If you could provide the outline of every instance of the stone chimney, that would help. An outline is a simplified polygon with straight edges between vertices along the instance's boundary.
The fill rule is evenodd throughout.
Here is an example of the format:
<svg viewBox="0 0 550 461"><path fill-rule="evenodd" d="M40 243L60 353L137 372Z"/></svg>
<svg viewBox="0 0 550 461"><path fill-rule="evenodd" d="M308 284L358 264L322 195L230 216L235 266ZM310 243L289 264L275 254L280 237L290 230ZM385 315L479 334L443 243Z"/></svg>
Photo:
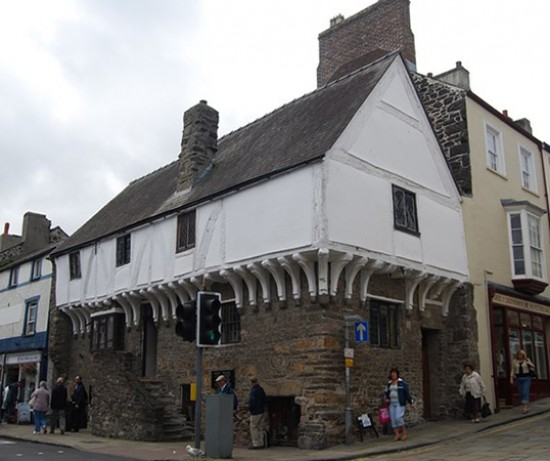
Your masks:
<svg viewBox="0 0 550 461"><path fill-rule="evenodd" d="M529 119L525 118L521 118L521 119L516 120L513 122L522 128L522 129L530 134L533 134L531 124Z"/></svg>
<svg viewBox="0 0 550 461"><path fill-rule="evenodd" d="M346 19L340 15L334 18L329 22L331 27L319 35L319 52L320 58L317 74L318 87L323 86L339 77L351 72L393 51L400 51L404 57L410 69L415 70L416 66L414 37L410 25L410 19L409 0L379 0L375 4Z"/></svg>
<svg viewBox="0 0 550 461"><path fill-rule="evenodd" d="M453 85L468 91L470 90L469 71L463 67L461 61L456 61L456 67L452 69L434 77L439 80Z"/></svg>
<svg viewBox="0 0 550 461"><path fill-rule="evenodd" d="M22 236L25 252L33 251L47 247L50 243L50 231L51 221L44 215L31 212L26 212L23 218Z"/></svg>
<svg viewBox="0 0 550 461"><path fill-rule="evenodd" d="M179 173L177 187L178 192L190 189L197 178L212 162L214 156L217 150L217 134L219 117L218 112L207 104L207 101L201 99L200 103L187 110L184 114L184 124L181 147L181 152L179 156Z"/></svg>

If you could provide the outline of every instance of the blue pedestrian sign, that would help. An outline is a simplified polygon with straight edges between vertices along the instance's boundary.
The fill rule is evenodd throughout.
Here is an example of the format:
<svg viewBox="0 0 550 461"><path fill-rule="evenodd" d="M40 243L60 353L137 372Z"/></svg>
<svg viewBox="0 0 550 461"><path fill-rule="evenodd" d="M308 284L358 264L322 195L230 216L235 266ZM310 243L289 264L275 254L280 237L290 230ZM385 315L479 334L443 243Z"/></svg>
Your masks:
<svg viewBox="0 0 550 461"><path fill-rule="evenodd" d="M368 342L368 321L358 321L360 322L355 322L354 328L355 334L355 342L359 343L360 342Z"/></svg>

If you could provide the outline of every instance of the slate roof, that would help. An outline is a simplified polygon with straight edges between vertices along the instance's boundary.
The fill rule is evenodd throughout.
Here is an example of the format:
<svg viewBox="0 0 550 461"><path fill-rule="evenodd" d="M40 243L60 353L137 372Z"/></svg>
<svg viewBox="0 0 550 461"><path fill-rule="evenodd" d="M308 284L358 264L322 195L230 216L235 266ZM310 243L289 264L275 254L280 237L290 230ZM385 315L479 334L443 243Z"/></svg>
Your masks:
<svg viewBox="0 0 550 461"><path fill-rule="evenodd" d="M391 53L381 59L283 106L255 121L225 136L218 141L218 149L212 165L201 175L188 193L176 193L176 187L179 163L176 161L133 182L97 213L56 250L54 254L60 254L167 214L190 207L229 191L322 158L336 141L357 111L394 60L403 58L397 53Z"/></svg>

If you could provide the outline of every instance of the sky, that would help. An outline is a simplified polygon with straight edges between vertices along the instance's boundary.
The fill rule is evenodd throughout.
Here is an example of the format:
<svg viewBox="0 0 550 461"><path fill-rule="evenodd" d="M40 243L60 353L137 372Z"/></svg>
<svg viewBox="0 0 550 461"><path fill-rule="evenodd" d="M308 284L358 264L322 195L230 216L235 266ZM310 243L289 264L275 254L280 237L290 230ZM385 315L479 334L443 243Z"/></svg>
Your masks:
<svg viewBox="0 0 550 461"><path fill-rule="evenodd" d="M226 134L315 89L318 60L318 34L328 28L330 19L339 14L348 17L376 2L367 0L0 0L0 226L9 221L11 234L20 234L23 215L28 211L44 214L69 234L74 232L132 181L176 160L179 155L184 111L204 99L220 113L219 136ZM550 94L546 87L550 74L548 19L550 15L550 0L411 0L411 24L415 39L418 72L439 74L454 67L458 60L470 73L471 90L501 112L505 108L512 119L529 118L535 137L550 144L550 124L545 123Z"/></svg>

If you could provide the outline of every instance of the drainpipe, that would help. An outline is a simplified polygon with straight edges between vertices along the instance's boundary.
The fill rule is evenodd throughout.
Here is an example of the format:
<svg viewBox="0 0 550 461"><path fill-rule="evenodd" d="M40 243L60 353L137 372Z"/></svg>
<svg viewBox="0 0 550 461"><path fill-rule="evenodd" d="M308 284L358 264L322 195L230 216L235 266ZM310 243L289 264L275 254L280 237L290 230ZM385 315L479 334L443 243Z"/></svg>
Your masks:
<svg viewBox="0 0 550 461"><path fill-rule="evenodd" d="M544 194L546 203L547 213L547 217L549 224L549 229L550 227L550 206L548 194L547 176L546 171L546 164L544 152L543 143L539 141L538 145L542 163L542 168L544 183ZM550 157L550 153L549 151L549 155Z"/></svg>

